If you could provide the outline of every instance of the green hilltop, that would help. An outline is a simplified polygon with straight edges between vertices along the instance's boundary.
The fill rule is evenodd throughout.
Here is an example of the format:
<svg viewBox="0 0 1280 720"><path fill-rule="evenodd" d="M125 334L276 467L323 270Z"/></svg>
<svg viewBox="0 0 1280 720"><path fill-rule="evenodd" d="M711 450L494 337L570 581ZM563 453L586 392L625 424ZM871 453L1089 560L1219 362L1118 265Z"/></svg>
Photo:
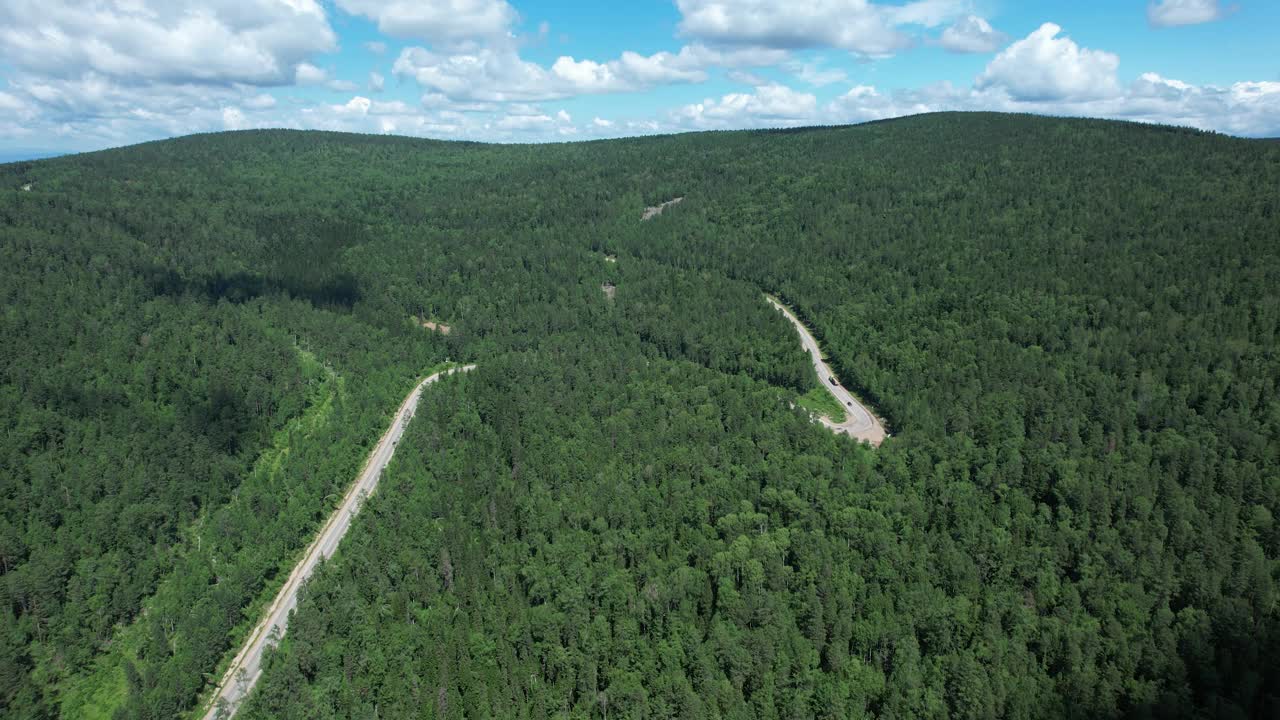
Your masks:
<svg viewBox="0 0 1280 720"><path fill-rule="evenodd" d="M1075 119L950 112L849 127L678 135L568 144L503 146L279 129L203 135L0 167L0 632L0 715L13 718L191 716L416 381L445 360L479 365L428 390L379 488L334 557L313 580L242 718L1275 717L1280 711L1280 393L1280 145L1175 128ZM780 296L816 334L837 375L889 423L894 436L877 449L829 433L796 403L818 385L792 327L762 299ZM644 208L684 198L643 223Z"/></svg>

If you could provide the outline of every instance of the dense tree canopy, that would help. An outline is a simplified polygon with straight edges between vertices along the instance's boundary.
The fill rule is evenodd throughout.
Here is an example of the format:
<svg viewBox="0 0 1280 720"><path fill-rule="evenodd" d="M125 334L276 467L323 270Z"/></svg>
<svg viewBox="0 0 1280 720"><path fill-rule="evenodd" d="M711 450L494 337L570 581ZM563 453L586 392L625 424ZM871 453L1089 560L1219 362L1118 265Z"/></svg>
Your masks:
<svg viewBox="0 0 1280 720"><path fill-rule="evenodd" d="M1280 294L1280 146L1189 131L1105 122L975 114L926 116L846 128L706 134L547 146L492 146L282 130L198 136L100 153L0 166L0 423L1 715L169 719L196 707L415 379L447 358L481 365L429 391L379 490L335 557L309 585L289 632L244 711L246 717L1258 717L1280 714L1280 527ZM815 382L791 327L762 300L765 291L784 297L819 335L840 376L882 411L895 436L877 451L828 434L793 404ZM642 208L680 195L684 201L641 223ZM428 316L451 324L448 336L418 326Z"/></svg>

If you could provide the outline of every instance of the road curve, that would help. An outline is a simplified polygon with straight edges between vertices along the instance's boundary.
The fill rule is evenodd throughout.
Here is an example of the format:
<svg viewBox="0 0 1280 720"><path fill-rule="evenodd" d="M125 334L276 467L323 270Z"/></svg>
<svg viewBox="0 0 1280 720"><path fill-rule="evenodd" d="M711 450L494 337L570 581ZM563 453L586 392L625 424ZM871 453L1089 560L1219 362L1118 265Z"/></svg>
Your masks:
<svg viewBox="0 0 1280 720"><path fill-rule="evenodd" d="M232 718L240 704L256 684L261 674L261 663L265 649L274 646L286 631L290 613L296 607L299 589L321 560L331 556L347 531L363 500L374 492L381 474L393 456L395 447L412 417L424 388L445 375L472 370L476 365L467 365L433 374L417 385L402 403L391 424L371 453L356 481L344 496L341 504L324 525L271 604L263 618L254 629L224 675L203 717L207 720Z"/></svg>
<svg viewBox="0 0 1280 720"><path fill-rule="evenodd" d="M846 434L858 440L867 442L874 446L879 446L888 435L879 419L844 387L835 383L835 376L828 365L822 360L822 353L816 340L800 320L787 308L774 297L766 295L767 300L791 322L801 337L802 344L811 359L821 385L836 399L846 412L846 421L838 424L826 416L819 416L819 420L827 427L838 433Z"/></svg>

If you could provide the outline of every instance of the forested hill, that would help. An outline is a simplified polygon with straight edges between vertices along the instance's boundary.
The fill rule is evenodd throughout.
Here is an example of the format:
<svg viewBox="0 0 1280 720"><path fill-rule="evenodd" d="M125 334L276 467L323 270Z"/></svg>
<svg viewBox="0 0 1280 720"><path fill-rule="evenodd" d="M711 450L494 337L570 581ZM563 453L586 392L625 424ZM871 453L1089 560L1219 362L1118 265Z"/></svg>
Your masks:
<svg viewBox="0 0 1280 720"><path fill-rule="evenodd" d="M290 630L240 716L258 718L1277 717L1280 713L1280 292L1280 145L1163 127L992 114L938 114L843 128L697 134L557 145L501 146L295 131L221 133L0 167L0 717L185 718L198 706L415 381L448 359L480 365L429 390L367 510L306 590ZM817 382L793 330L763 295L782 297L819 337L838 376L886 417L894 436L876 450L827 433L803 408ZM643 208L684 198L643 223Z"/></svg>

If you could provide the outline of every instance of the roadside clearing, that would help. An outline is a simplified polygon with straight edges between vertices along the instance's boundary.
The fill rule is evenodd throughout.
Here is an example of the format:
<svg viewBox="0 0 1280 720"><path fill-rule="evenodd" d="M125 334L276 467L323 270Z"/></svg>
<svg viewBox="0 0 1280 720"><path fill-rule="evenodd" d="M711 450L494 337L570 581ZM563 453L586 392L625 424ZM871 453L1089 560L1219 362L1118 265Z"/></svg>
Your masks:
<svg viewBox="0 0 1280 720"><path fill-rule="evenodd" d="M259 623L252 631L221 680L203 716L204 720L226 719L233 717L262 674L261 664L265 650L276 645L286 632L290 614L296 608L299 590L321 561L332 555L345 535L364 500L374 492L383 471L393 456L395 447L413 416L424 388L445 376L474 369L476 365L467 365L435 373L418 384L405 399L395 415L391 424L371 453L363 469L344 497L340 505L329 518L294 569Z"/></svg>

